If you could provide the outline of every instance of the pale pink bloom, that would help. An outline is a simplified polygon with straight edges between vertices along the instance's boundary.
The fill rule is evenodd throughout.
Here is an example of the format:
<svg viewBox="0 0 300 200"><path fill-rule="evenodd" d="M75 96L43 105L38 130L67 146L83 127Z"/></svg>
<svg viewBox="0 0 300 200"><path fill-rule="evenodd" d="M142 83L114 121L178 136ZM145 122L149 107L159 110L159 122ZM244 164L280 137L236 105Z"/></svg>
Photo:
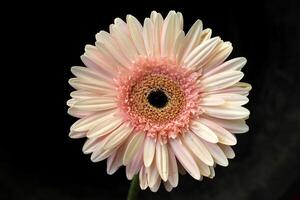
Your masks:
<svg viewBox="0 0 300 200"><path fill-rule="evenodd" d="M135 174L139 174L141 190L149 187L152 191L156 192L162 182L168 192L178 185L178 172L187 171L194 179L201 180L203 176L211 178L215 176L214 168L217 164L223 166L228 166L228 159L232 159L235 155L231 147L237 143L235 134L243 133L248 131L248 127L245 122L249 115L249 111L241 106L248 102L247 96L251 88L248 83L239 82L243 76L241 69L246 63L246 58L240 57L225 61L233 49L231 43L222 41L219 37L211 37L211 28L203 29L201 20L197 20L186 35L183 30L183 18L181 13L170 11L165 20L159 13L152 11L150 18L145 19L143 25L131 15L127 15L125 23L121 18L116 18L109 28L109 32L101 31L97 34L95 46L87 44L84 55L80 58L87 67L72 67L71 71L77 77L70 79L69 83L77 90L71 93L72 99L68 101L69 109L69 114L80 119L71 126L70 138L77 138L88 137L83 147L83 152L91 155L91 161L96 162L107 159L107 173L112 174L122 165L126 166L126 174L128 179L132 179Z"/></svg>

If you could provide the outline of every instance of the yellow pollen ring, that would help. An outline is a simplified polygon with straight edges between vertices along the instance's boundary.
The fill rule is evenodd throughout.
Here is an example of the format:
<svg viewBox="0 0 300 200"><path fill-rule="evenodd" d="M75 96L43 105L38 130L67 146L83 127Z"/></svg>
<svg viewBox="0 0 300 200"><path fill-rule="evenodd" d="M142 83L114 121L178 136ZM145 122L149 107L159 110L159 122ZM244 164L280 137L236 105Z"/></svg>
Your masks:
<svg viewBox="0 0 300 200"><path fill-rule="evenodd" d="M156 74L152 74L143 77L142 79L134 84L131 90L129 98L129 104L133 112L140 116L149 120L152 122L157 122L162 123L173 120L181 111L185 104L185 96L183 92L178 84L172 80L164 76ZM151 91L159 90L163 91L168 98L167 104L163 108L158 108L154 106L149 103L148 96Z"/></svg>

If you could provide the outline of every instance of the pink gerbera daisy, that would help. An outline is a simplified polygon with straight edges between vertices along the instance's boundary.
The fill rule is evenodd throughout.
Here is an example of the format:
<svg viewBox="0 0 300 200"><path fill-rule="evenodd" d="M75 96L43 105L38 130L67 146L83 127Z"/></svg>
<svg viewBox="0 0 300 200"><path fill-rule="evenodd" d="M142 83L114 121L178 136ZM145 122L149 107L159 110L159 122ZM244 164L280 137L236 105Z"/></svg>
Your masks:
<svg viewBox="0 0 300 200"><path fill-rule="evenodd" d="M87 67L72 67L71 71L77 77L70 79L69 83L77 90L71 93L72 99L68 101L70 115L81 118L71 126L70 138L77 138L88 137L83 147L83 152L87 154L91 153L91 161L96 162L107 159L107 173L112 174L122 165L126 166L126 177L131 180L138 173L141 190L148 187L153 191L157 191L162 182L168 191L178 185L178 171L187 171L194 179L201 180L203 176L213 178L215 174L214 169L215 165L228 166L228 159L235 157L231 146L238 143L234 134L248 132L248 127L245 122L249 115L249 111L241 106L248 102L247 96L251 88L250 84L239 82L243 76L241 70L247 59L240 57L225 61L233 49L231 43L222 41L219 37L211 37L211 29L202 29L202 22L197 19L186 35L183 30L183 18L181 13L171 10L164 20L158 12L152 11L150 18L145 18L143 26L134 16L128 15L125 23L121 18L116 18L109 28L109 33L101 30L96 36L96 46L87 45L82 60Z"/></svg>

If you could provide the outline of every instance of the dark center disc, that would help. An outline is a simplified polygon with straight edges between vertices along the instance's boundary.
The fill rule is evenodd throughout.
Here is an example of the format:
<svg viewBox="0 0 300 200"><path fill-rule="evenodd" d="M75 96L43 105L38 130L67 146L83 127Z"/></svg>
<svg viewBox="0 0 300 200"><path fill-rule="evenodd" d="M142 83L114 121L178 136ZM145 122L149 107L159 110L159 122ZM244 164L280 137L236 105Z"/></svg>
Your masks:
<svg viewBox="0 0 300 200"><path fill-rule="evenodd" d="M164 91L160 90L155 90L151 91L148 95L147 99L148 99L149 104L156 108L164 108L167 104L169 100L167 95L166 95Z"/></svg>

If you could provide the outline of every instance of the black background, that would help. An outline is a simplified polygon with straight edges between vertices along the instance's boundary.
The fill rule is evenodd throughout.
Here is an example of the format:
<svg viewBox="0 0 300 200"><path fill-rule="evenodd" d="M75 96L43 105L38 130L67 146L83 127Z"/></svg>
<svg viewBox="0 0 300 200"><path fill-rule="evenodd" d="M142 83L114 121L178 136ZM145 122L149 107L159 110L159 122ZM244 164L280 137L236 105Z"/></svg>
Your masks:
<svg viewBox="0 0 300 200"><path fill-rule="evenodd" d="M4 16L8 34L13 38L4 42L8 43L4 60L8 61L6 66L11 72L3 74L3 80L9 77L9 81L4 81L3 98L13 105L3 104L2 108L9 108L8 114L2 114L7 119L3 122L0 168L0 199L49 200L72 199L125 199L129 183L126 178L124 168L119 169L117 173L111 176L106 174L106 162L92 163L87 155L82 154L81 150L84 140L73 140L68 137L68 129L75 119L66 114L67 109L66 102L72 89L66 82L71 77L70 66L81 65L80 56L84 51L85 44L93 44L95 40L94 35L101 30L108 30L108 26L117 17L125 18L126 14L132 14L142 21L153 10L160 12L165 16L171 8L184 14L185 32L199 17L203 22L204 26L213 29L213 36L219 35L223 40L232 42L234 49L231 57L244 56L249 60L244 70L245 76L243 81L251 83L253 87L249 97L251 101L247 105L251 112L248 122L250 129L248 133L238 136L238 144L234 147L236 157L227 168L216 167L216 176L213 180L205 178L201 183L188 176L180 176L179 186L170 193L166 192L163 187L156 194L147 190L140 193L140 199L200 199L204 200L231 199L252 199L293 200L300 199L299 182L300 154L300 82L300 4L296 1L277 1L265 0L257 2L209 2L205 1L173 3L162 5L162 2L142 2L135 4L112 2L84 2L76 4L35 4L17 5L11 14Z"/></svg>

